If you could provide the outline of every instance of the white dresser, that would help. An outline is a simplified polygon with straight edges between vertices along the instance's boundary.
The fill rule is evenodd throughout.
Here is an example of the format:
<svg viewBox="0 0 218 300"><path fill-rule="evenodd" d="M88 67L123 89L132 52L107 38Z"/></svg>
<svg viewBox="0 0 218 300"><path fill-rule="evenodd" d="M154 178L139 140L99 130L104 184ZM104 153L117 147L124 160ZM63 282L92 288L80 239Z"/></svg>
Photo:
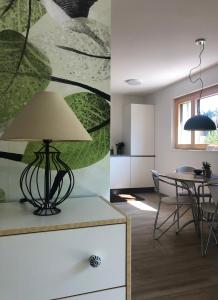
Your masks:
<svg viewBox="0 0 218 300"><path fill-rule="evenodd" d="M33 207L28 204L10 203L0 204L0 300L45 300L58 299L87 300L131 300L130 285L130 225L129 220L109 203L98 197L68 199L61 207L62 211L59 215L46 217L36 216L32 214Z"/></svg>

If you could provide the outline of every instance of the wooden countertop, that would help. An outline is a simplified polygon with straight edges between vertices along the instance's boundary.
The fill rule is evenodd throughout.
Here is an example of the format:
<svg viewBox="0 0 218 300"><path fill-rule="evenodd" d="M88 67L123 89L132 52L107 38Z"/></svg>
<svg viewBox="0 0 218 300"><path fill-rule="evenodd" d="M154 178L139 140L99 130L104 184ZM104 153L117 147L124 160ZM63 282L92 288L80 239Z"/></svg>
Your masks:
<svg viewBox="0 0 218 300"><path fill-rule="evenodd" d="M16 202L0 203L0 236L4 236L40 232L68 229L79 228L97 226L113 224L126 223L128 218L116 209L108 202L99 197L97 197L70 198L65 201L59 206L62 210L60 214L51 216L37 216L33 215L34 207L28 203L22 204Z"/></svg>

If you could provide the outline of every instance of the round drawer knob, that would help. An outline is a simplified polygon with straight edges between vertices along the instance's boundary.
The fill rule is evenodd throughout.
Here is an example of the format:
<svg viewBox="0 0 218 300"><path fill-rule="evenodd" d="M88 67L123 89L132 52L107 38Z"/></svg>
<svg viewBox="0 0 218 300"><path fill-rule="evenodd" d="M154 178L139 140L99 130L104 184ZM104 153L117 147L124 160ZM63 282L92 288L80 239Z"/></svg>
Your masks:
<svg viewBox="0 0 218 300"><path fill-rule="evenodd" d="M91 267L96 268L100 266L102 261L100 257L95 255L91 255L93 256L90 256L89 260L90 266L93 266Z"/></svg>

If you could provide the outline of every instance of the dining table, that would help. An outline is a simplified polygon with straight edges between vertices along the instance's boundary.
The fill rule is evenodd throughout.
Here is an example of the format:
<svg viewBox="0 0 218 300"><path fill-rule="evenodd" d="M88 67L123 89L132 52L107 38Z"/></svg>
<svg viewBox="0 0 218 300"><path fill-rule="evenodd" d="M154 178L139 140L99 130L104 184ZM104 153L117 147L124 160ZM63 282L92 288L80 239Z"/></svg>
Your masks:
<svg viewBox="0 0 218 300"><path fill-rule="evenodd" d="M193 172L175 172L177 171L173 172L160 173L161 176L177 181L184 182L190 182L196 184L202 184L217 180L218 180L218 175L216 174L212 174L210 178L203 176L205 175L197 175Z"/></svg>
<svg viewBox="0 0 218 300"><path fill-rule="evenodd" d="M194 191L194 195L193 195L193 191L192 194L195 199L196 207L196 217L192 216L194 218L187 222L181 227L179 231L180 231L186 226L194 222L196 231L200 236L200 220L201 216L200 211L200 198L208 197L209 196L208 192L207 195L204 190L204 184L211 182L218 182L218 176L217 174L213 174L209 177L207 177L203 175L197 175L193 172L179 172L173 171L175 172L166 172L160 173L160 177L161 176L174 181L177 183L185 183L188 188L189 184L190 183L191 183L195 186ZM198 192L198 186L202 184L202 193L201 196Z"/></svg>

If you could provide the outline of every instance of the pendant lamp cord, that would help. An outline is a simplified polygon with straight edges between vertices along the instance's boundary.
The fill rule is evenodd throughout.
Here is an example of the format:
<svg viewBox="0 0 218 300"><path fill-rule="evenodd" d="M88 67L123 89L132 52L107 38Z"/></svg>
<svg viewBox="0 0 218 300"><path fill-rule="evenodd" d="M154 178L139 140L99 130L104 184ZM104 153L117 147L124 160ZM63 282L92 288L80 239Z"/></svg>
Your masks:
<svg viewBox="0 0 218 300"><path fill-rule="evenodd" d="M197 114L200 114L200 99L201 99L204 87L204 85L201 75L202 75L201 70L202 59L202 55L204 51L205 47L205 43L198 44L201 46L200 52L198 58L199 56L199 64L195 67L190 70L189 74L189 78L192 83L195 83L200 82L201 88L199 96L199 100L197 106ZM198 77L195 79L193 79L193 74L194 70L198 69L200 67L199 77Z"/></svg>

